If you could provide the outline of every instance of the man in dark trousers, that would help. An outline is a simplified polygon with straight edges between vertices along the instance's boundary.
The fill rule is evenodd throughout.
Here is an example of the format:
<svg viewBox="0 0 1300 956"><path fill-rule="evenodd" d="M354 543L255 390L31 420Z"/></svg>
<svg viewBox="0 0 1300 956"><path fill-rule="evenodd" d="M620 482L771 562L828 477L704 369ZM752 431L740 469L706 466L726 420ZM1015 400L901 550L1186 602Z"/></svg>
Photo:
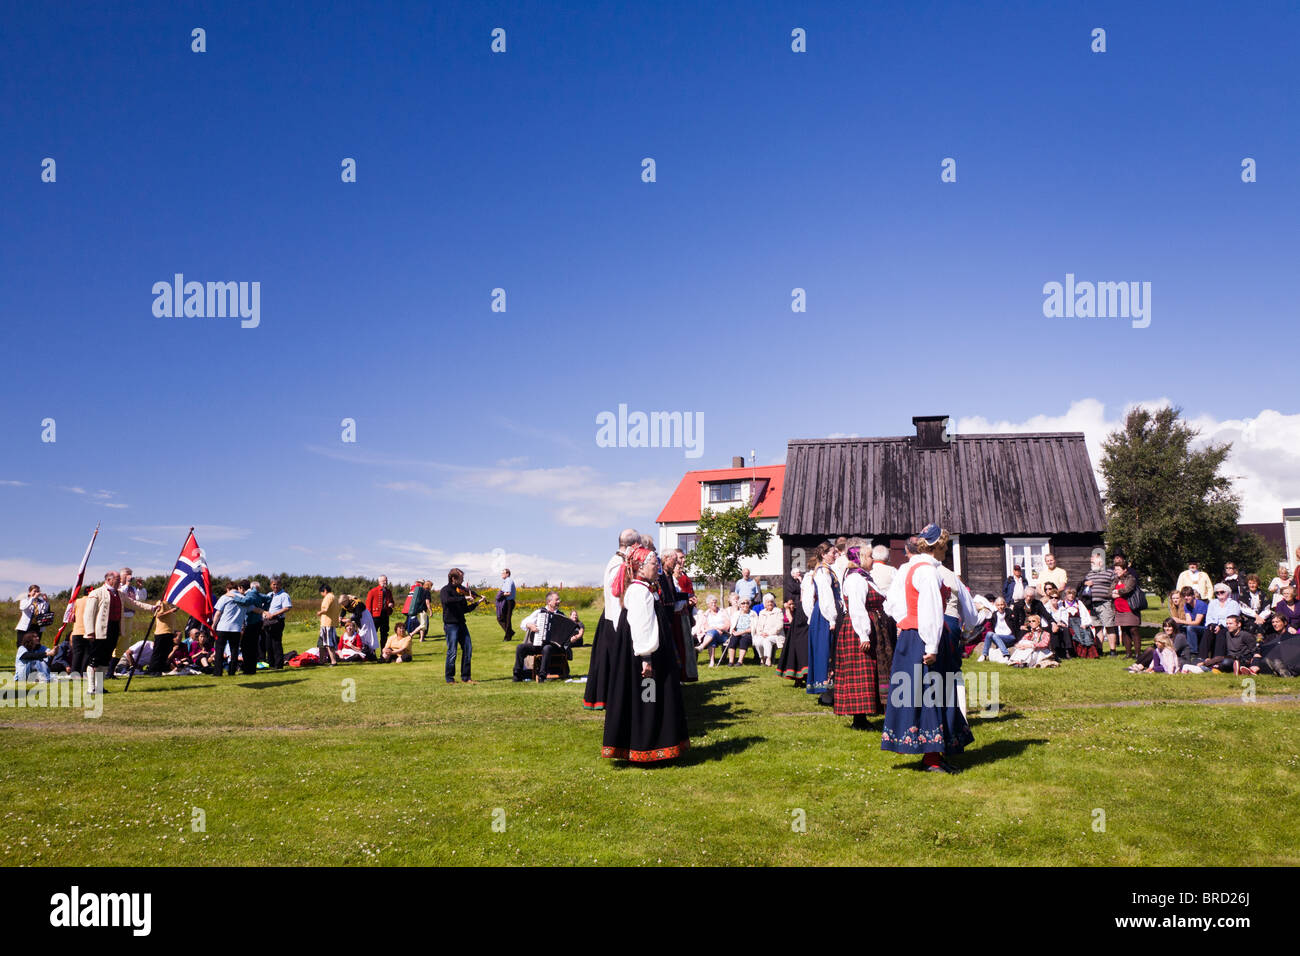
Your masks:
<svg viewBox="0 0 1300 956"><path fill-rule="evenodd" d="M545 607L537 610L524 619L521 626L528 636L516 649L516 657L512 680L516 682L523 681L525 657L534 656L534 680L539 683L545 682L548 675L550 658L555 653L566 654L568 644L575 640L580 640L584 630L579 622L575 635L566 642L557 640L549 632L544 638L543 614L559 615L560 595L557 591L551 591L547 594Z"/></svg>
<svg viewBox="0 0 1300 956"><path fill-rule="evenodd" d="M477 683L471 679L471 662L472 646L465 616L483 600L463 585L464 575L460 569L454 568L449 572L447 585L440 589L440 599L447 650L446 657L445 679L447 684L455 684L457 646L463 642L464 650L461 663L461 679L463 683L472 684Z"/></svg>
<svg viewBox="0 0 1300 956"><path fill-rule="evenodd" d="M504 632L504 641L511 641L515 633L512 624L512 617L516 602L516 588L509 569L505 568L501 573L502 583L498 591L495 602L497 619Z"/></svg>
<svg viewBox="0 0 1300 956"><path fill-rule="evenodd" d="M377 652L381 652L388 638L391 614L395 606L393 595L386 576L381 575L378 579L378 584L367 593L365 604L375 621L379 642Z"/></svg>

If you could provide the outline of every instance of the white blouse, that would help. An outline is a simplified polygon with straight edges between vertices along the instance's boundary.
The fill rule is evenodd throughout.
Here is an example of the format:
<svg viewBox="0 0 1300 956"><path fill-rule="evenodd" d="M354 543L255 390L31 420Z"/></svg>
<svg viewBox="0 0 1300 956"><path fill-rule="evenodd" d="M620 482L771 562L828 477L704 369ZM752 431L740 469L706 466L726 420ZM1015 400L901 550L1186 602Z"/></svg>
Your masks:
<svg viewBox="0 0 1300 956"><path fill-rule="evenodd" d="M627 612L635 656L646 658L659 648L658 619L656 614L654 596L647 583L638 579L631 582L624 596L624 606Z"/></svg>
<svg viewBox="0 0 1300 956"><path fill-rule="evenodd" d="M843 586L843 595L854 630L860 641L867 641L871 633L870 619L865 604L870 586L864 574L846 573Z"/></svg>

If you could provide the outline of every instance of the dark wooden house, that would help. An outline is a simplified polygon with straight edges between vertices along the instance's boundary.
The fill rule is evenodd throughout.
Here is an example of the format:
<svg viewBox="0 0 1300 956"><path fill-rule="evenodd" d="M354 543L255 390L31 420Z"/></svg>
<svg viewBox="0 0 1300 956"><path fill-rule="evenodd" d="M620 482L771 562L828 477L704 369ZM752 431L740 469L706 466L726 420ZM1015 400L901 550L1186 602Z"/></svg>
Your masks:
<svg viewBox="0 0 1300 956"><path fill-rule="evenodd" d="M799 440L789 441L778 532L782 540L786 594L794 586L790 574L806 550L833 536L857 536L891 547L891 564L903 564L903 541L929 522L938 522L955 536L948 563L977 594L998 594L1013 564L1020 562L1029 578L1049 549L1072 583L1079 583L1089 569L1091 549L1101 546L1105 512L1082 433L1025 433L949 435L945 416L913 417L916 434L903 437Z"/></svg>

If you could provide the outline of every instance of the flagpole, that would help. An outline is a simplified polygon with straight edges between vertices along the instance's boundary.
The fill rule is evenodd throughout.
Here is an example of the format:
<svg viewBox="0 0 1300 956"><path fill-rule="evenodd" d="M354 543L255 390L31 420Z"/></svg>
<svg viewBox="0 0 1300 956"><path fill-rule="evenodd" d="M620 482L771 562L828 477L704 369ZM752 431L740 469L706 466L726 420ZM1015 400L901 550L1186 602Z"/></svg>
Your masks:
<svg viewBox="0 0 1300 956"><path fill-rule="evenodd" d="M79 570L78 578L70 593L69 604L54 640L54 644L56 651L61 639L62 635L69 622L75 618L75 603L84 580L85 569L88 565L89 558L101 525L98 521L89 543Z"/></svg>
<svg viewBox="0 0 1300 956"><path fill-rule="evenodd" d="M132 665L127 680L126 684L123 689L123 693L129 691L131 680L136 670L138 662L138 654L132 654ZM150 636L153 632L157 619L155 616L151 621L144 638L146 644L149 640ZM143 651L143 642L141 645L140 655ZM158 650L155 646L154 651Z"/></svg>
<svg viewBox="0 0 1300 956"><path fill-rule="evenodd" d="M157 620L156 612L151 619L149 627L140 646L140 654L133 654L131 668L128 674L127 682L123 689L123 694L129 690L130 684L139 662L137 658L143 654L143 643L147 642L154 631ZM190 541L195 527L191 525L181 551L178 555L177 564L183 556L186 544ZM159 599L160 604L166 603L168 583L164 583L164 592ZM157 653L156 641L152 652Z"/></svg>

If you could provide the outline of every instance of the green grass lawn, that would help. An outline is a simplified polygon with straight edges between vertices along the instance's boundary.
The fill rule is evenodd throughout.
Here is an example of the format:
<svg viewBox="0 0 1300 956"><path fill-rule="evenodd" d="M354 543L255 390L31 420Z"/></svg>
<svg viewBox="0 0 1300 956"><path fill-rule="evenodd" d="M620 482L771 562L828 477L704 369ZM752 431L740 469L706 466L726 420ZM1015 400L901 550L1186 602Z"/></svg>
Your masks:
<svg viewBox="0 0 1300 956"><path fill-rule="evenodd" d="M1228 675L1128 675L1118 660L1072 661L1055 670L1027 672L971 663L967 669L998 674L1000 715L973 721L976 744L957 760L967 771L954 778L915 771L916 761L879 751L880 729L860 733L765 668L701 669L701 681L685 689L693 747L688 759L660 767L623 766L599 759L602 717L581 710L582 684L511 684L512 649L489 616L473 617L475 686L443 684L442 639L418 645L412 665L355 665L224 678L137 678L128 694L111 681L102 719L86 720L79 710L0 709L0 861L10 864L701 864L1049 864L1300 865L1300 834L1287 822L1300 784L1300 702L1300 682L1258 677L1253 704L1196 703L1243 696L1241 681ZM315 643L308 623L295 623L285 646L302 649ZM575 650L574 674L585 674L589 650ZM355 702L345 702L346 681L355 682ZM195 832L196 807L203 814L204 832ZM590 633L597 611L585 610Z"/></svg>

